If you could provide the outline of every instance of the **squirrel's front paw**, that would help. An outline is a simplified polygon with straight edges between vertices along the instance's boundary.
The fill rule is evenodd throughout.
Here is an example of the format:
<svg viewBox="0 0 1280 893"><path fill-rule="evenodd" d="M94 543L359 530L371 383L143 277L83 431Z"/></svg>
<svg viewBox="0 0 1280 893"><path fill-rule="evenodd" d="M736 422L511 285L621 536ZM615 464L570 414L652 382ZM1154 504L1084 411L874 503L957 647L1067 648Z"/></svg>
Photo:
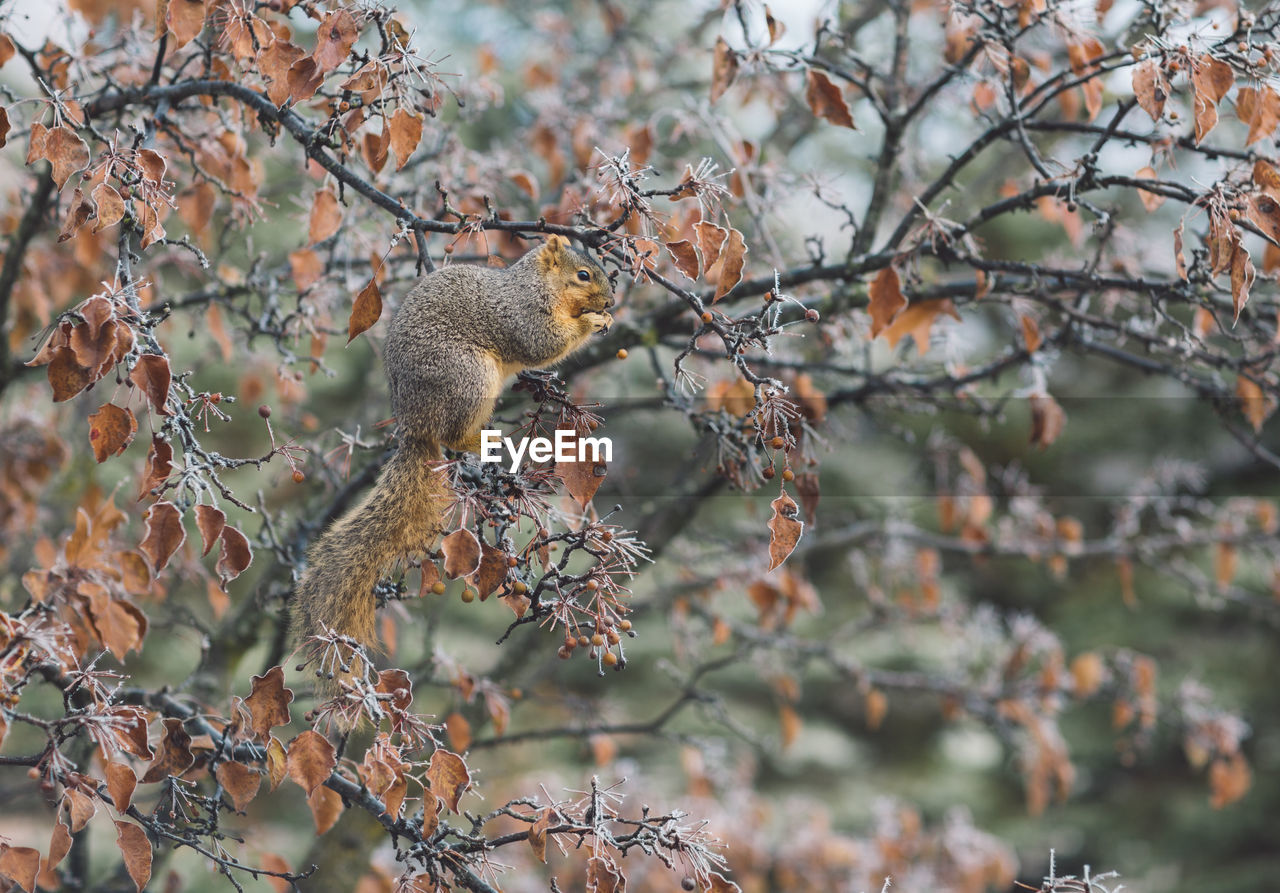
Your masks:
<svg viewBox="0 0 1280 893"><path fill-rule="evenodd" d="M598 312L588 312L583 315L590 323L592 328L592 332L600 334L607 333L613 324L613 317L607 312L602 311Z"/></svg>

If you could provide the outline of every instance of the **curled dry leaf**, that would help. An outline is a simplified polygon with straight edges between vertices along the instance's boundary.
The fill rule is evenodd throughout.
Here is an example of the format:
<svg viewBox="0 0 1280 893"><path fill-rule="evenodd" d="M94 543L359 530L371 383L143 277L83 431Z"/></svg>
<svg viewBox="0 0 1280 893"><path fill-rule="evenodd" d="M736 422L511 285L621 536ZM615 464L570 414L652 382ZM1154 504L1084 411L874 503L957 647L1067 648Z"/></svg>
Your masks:
<svg viewBox="0 0 1280 893"><path fill-rule="evenodd" d="M318 30L318 42L312 57L321 72L327 73L332 71L345 61L359 34L359 29L353 16L344 8L326 14Z"/></svg>
<svg viewBox="0 0 1280 893"><path fill-rule="evenodd" d="M461 796L470 784L469 772L465 762L459 755L438 747L432 755L427 771L431 791L442 800L452 812L459 815L458 804Z"/></svg>
<svg viewBox="0 0 1280 893"><path fill-rule="evenodd" d="M137 778L132 768L125 763L109 762L105 768L106 782L109 794L117 813L122 814L128 810L137 782Z"/></svg>
<svg viewBox="0 0 1280 893"><path fill-rule="evenodd" d="M547 838L549 830L558 822L558 815L553 807L544 807L538 814L537 818L530 827L528 838L530 845L535 857L545 865L547 861L546 856Z"/></svg>
<svg viewBox="0 0 1280 893"><path fill-rule="evenodd" d="M1023 338L1024 346L1028 353L1033 353L1043 344L1043 339L1036 322L1033 318L1027 315L1019 315L1019 322Z"/></svg>
<svg viewBox="0 0 1280 893"><path fill-rule="evenodd" d="M673 260L675 266L685 277L691 280L696 280L700 273L700 266L697 248L688 239L664 243Z"/></svg>
<svg viewBox="0 0 1280 893"><path fill-rule="evenodd" d="M139 826L130 822L116 821L117 837L117 845L123 855L124 863L130 877L135 883L137 893L141 893L150 880L153 854L151 844L144 830Z"/></svg>
<svg viewBox="0 0 1280 893"><path fill-rule="evenodd" d="M806 101L814 115L836 125L856 129L851 113L840 89L824 72L810 68L806 76Z"/></svg>
<svg viewBox="0 0 1280 893"><path fill-rule="evenodd" d="M397 171L403 168L412 152L416 149L420 142L423 130L423 122L421 116L399 108L392 117L389 125L391 145L397 160L396 167Z"/></svg>
<svg viewBox="0 0 1280 893"><path fill-rule="evenodd" d="M0 147L6 146L7 136L11 128L8 112L4 107L0 106Z"/></svg>
<svg viewBox="0 0 1280 893"><path fill-rule="evenodd" d="M712 103L716 102L730 87L736 75L738 68L738 56L729 46L722 36L716 42L713 54L713 70L710 97Z"/></svg>
<svg viewBox="0 0 1280 893"><path fill-rule="evenodd" d="M1242 87L1237 91L1236 105L1237 115L1249 128L1245 145L1251 145L1257 141L1271 136L1280 124L1280 94L1272 87L1264 85L1260 87Z"/></svg>
<svg viewBox="0 0 1280 893"><path fill-rule="evenodd" d="M145 535L139 549L150 559L153 570L158 573L166 566L172 555L185 541L186 535L178 509L171 502L161 501L150 507L146 513Z"/></svg>
<svg viewBox="0 0 1280 893"><path fill-rule="evenodd" d="M721 249L728 237L728 230L723 227L704 221L699 221L694 227L698 242L698 246L703 258L704 269L709 269L718 262Z"/></svg>
<svg viewBox="0 0 1280 893"><path fill-rule="evenodd" d="M868 289L869 300L868 309L872 321L871 335L873 339L886 329L892 321L907 305L908 301L902 293L898 275L891 265L882 269L872 281Z"/></svg>
<svg viewBox="0 0 1280 893"><path fill-rule="evenodd" d="M257 57L258 71L267 81L267 94L272 103L278 107L283 105L291 99L290 78L291 67L307 55L303 49L280 37L276 37L264 48L259 51Z"/></svg>
<svg viewBox="0 0 1280 893"><path fill-rule="evenodd" d="M905 336L909 336L914 340L918 356L924 356L929 348L932 325L937 317L944 314L958 321L961 319L951 298L931 301L923 301L910 305L898 315L883 333L891 349L896 347L899 341Z"/></svg>
<svg viewBox="0 0 1280 893"><path fill-rule="evenodd" d="M717 302L727 295L742 279L745 257L749 250L745 244L742 233L730 226L727 239L721 247L719 260L720 266L713 303Z"/></svg>
<svg viewBox="0 0 1280 893"><path fill-rule="evenodd" d="M1205 53L1193 61L1191 77L1194 97L1195 142L1197 146L1216 125L1218 120L1217 105L1230 89L1234 82L1234 73L1228 64Z"/></svg>
<svg viewBox="0 0 1280 893"><path fill-rule="evenodd" d="M1155 191L1139 187L1138 195L1147 213L1153 212L1165 203L1165 196ZM1150 166L1146 166L1135 172L1135 179L1155 181L1159 178L1157 172Z"/></svg>
<svg viewBox="0 0 1280 893"><path fill-rule="evenodd" d="M139 489L138 501L152 494L152 490L162 485L171 472L172 466L172 446L157 433L153 438L148 455L145 469Z"/></svg>
<svg viewBox="0 0 1280 893"><path fill-rule="evenodd" d="M51 175L58 189L62 188L71 175L87 167L90 159L89 147L80 136L70 127L64 124L48 130L45 134L37 157L49 161L52 167ZM33 126L32 136L34 149L35 131Z"/></svg>
<svg viewBox="0 0 1280 893"><path fill-rule="evenodd" d="M1157 62L1149 59L1140 63L1133 68L1132 81L1135 96L1141 108L1149 114L1156 123L1162 118L1164 106L1170 93L1169 84Z"/></svg>
<svg viewBox="0 0 1280 893"><path fill-rule="evenodd" d="M98 464L110 457L121 454L133 440L137 431L137 420L128 408L123 408L107 403L89 416L89 441Z"/></svg>
<svg viewBox="0 0 1280 893"><path fill-rule="evenodd" d="M256 795L261 783L261 775L243 764L235 761L219 763L214 775L218 782L231 797L236 812L243 812Z"/></svg>
<svg viewBox="0 0 1280 893"><path fill-rule="evenodd" d="M181 48L201 33L205 20L205 0L167 0L165 14L165 23L176 40L175 49Z"/></svg>
<svg viewBox="0 0 1280 893"><path fill-rule="evenodd" d="M337 821L344 809L342 798L338 793L327 787L319 786L308 797L308 804L312 812L317 835L321 835L327 832Z"/></svg>
<svg viewBox="0 0 1280 893"><path fill-rule="evenodd" d="M383 308L382 298L375 279L371 279L356 297L350 317L348 330L349 334L348 344L356 337L374 325L380 318Z"/></svg>
<svg viewBox="0 0 1280 893"><path fill-rule="evenodd" d="M194 509L198 529L201 535L203 547L202 556L207 555L217 542L226 525L226 517L224 512L214 506L203 504L197 504Z"/></svg>
<svg viewBox="0 0 1280 893"><path fill-rule="evenodd" d="M287 776L287 758L284 746L280 740L272 735L268 740L265 763L271 790L276 790Z"/></svg>
<svg viewBox="0 0 1280 893"><path fill-rule="evenodd" d="M97 210L97 219L93 229L94 234L105 228L114 225L122 219L125 210L124 201L116 189L103 181L93 188L92 198Z"/></svg>
<svg viewBox="0 0 1280 893"><path fill-rule="evenodd" d="M287 749L286 768L289 777L301 786L310 796L327 779L337 763L335 748L324 736L310 729L301 733L290 742Z"/></svg>
<svg viewBox="0 0 1280 893"><path fill-rule="evenodd" d="M11 879L28 891L36 891L36 879L40 865L40 854L37 849L29 847L15 847L0 843L0 875Z"/></svg>
<svg viewBox="0 0 1280 893"><path fill-rule="evenodd" d="M333 236L339 229L342 219L342 212L336 196L332 189L324 188L316 193L310 214L309 225L309 239L311 244L321 242Z"/></svg>
<svg viewBox="0 0 1280 893"><path fill-rule="evenodd" d="M167 405L172 375L168 357L154 354L144 354L139 357L136 365L130 373L130 378L145 394L153 410L159 415L172 415Z"/></svg>
<svg viewBox="0 0 1280 893"><path fill-rule="evenodd" d="M477 570L474 576L474 582L480 598L483 601L505 581L508 573L507 554L502 550L494 547L485 541L481 541L482 556ZM462 751L466 748L456 748Z"/></svg>
<svg viewBox="0 0 1280 893"><path fill-rule="evenodd" d="M1032 394L1029 399L1032 424L1030 439L1032 444L1044 449L1053 443L1065 427L1066 417L1065 413L1053 397L1047 394Z"/></svg>
<svg viewBox="0 0 1280 893"><path fill-rule="evenodd" d="M1236 396L1240 400L1241 410L1245 417L1249 421L1255 432L1260 433L1265 421L1275 409L1275 403L1267 397L1260 385L1251 378L1242 374L1237 376L1236 387Z"/></svg>
<svg viewBox="0 0 1280 893"><path fill-rule="evenodd" d="M42 871L51 871L59 865L70 850L72 839L71 833L65 824L60 821L56 821L51 837L48 854L42 866Z"/></svg>
<svg viewBox="0 0 1280 893"><path fill-rule="evenodd" d="M463 528L454 531L442 539L440 546L444 556L444 572L449 579L468 576L479 568L481 552L478 540L470 530Z"/></svg>
<svg viewBox="0 0 1280 893"><path fill-rule="evenodd" d="M227 526L221 532L221 547L220 554L215 566L223 589L250 566L253 557L250 545L244 534L235 527Z"/></svg>
<svg viewBox="0 0 1280 893"><path fill-rule="evenodd" d="M181 776L195 761L190 748L192 739L185 729L181 720L176 718L167 718L162 721L165 732L158 745L158 750L155 757L140 781L144 784L156 783L170 776Z"/></svg>
<svg viewBox="0 0 1280 893"><path fill-rule="evenodd" d="M1249 218L1269 240L1280 245L1280 201L1268 194L1264 193L1259 195L1250 195L1247 201L1247 213Z"/></svg>
<svg viewBox="0 0 1280 893"><path fill-rule="evenodd" d="M294 696L291 690L284 686L284 673L282 667L277 664L262 675L252 677L250 694L243 702L250 715L252 731L262 740L268 740L272 728L289 723L290 715L288 706L292 701Z"/></svg>
<svg viewBox="0 0 1280 893"><path fill-rule="evenodd" d="M795 548L803 532L804 523L797 518L798 506L785 491L771 502L773 514L768 524L770 535L769 551L770 555L770 571L781 565Z"/></svg>
<svg viewBox="0 0 1280 893"><path fill-rule="evenodd" d="M1238 322L1241 313L1249 298L1249 293L1256 277L1256 271L1250 259L1250 255L1241 242L1237 241L1234 246L1230 260L1230 279L1234 313L1234 321Z"/></svg>

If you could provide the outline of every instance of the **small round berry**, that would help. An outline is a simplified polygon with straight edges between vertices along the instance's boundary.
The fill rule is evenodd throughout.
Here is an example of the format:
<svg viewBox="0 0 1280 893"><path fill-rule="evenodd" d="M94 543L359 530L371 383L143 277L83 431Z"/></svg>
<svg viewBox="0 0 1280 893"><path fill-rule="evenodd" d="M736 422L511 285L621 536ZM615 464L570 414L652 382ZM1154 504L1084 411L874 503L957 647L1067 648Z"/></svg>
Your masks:
<svg viewBox="0 0 1280 893"><path fill-rule="evenodd" d="M514 556L508 556L507 561L507 566L512 569L518 565L518 559Z"/></svg>
<svg viewBox="0 0 1280 893"><path fill-rule="evenodd" d="M815 309L811 308L806 311L806 320L811 323L817 323L820 319L820 313Z"/></svg>
<svg viewBox="0 0 1280 893"><path fill-rule="evenodd" d="M567 635L563 643L563 647L571 650L577 647L577 639L571 635Z"/></svg>
<svg viewBox="0 0 1280 893"><path fill-rule="evenodd" d="M524 595L528 590L528 586L522 581L515 581L512 585L513 592L518 595Z"/></svg>
<svg viewBox="0 0 1280 893"><path fill-rule="evenodd" d="M618 663L618 657L613 651L605 651L602 658L604 665L612 667Z"/></svg>
<svg viewBox="0 0 1280 893"><path fill-rule="evenodd" d="M685 891L694 891L696 888L696 882L692 877L686 876L681 880L681 888Z"/></svg>
<svg viewBox="0 0 1280 893"><path fill-rule="evenodd" d="M443 595L446 591L446 584L442 581L437 581L431 586L431 591L436 595Z"/></svg>
<svg viewBox="0 0 1280 893"><path fill-rule="evenodd" d="M301 470L295 469L292 474L292 478L294 482L300 484L305 481L305 474Z"/></svg>
<svg viewBox="0 0 1280 893"><path fill-rule="evenodd" d="M632 622L627 619L621 620L618 625L618 628L624 632L629 632L632 628Z"/></svg>
<svg viewBox="0 0 1280 893"><path fill-rule="evenodd" d="M794 480L795 475L791 468L786 468L782 474L783 480L789 482Z"/></svg>
<svg viewBox="0 0 1280 893"><path fill-rule="evenodd" d="M701 321L706 324L710 324L713 320L712 314L708 311L701 313Z"/></svg>
<svg viewBox="0 0 1280 893"><path fill-rule="evenodd" d="M263 404L258 407L258 414L264 419L268 419L271 415L272 411L270 405Z"/></svg>
<svg viewBox="0 0 1280 893"><path fill-rule="evenodd" d="M454 252L454 248L453 244L446 244L443 249L445 253L450 255Z"/></svg>
<svg viewBox="0 0 1280 893"><path fill-rule="evenodd" d="M605 644L605 637L598 632L591 637L591 645L599 647Z"/></svg>
<svg viewBox="0 0 1280 893"><path fill-rule="evenodd" d="M779 435L772 438L771 444L774 449L782 449L785 442L782 436Z"/></svg>
<svg viewBox="0 0 1280 893"><path fill-rule="evenodd" d="M221 402L223 395L219 392L211 395L209 399L212 404L217 405Z"/></svg>
<svg viewBox="0 0 1280 893"><path fill-rule="evenodd" d="M775 476L776 472L773 466L768 466L763 469L762 474L765 480L772 480Z"/></svg>
<svg viewBox="0 0 1280 893"><path fill-rule="evenodd" d="M461 596L461 600L465 603L469 603L473 602L477 594L475 590L469 587L463 589Z"/></svg>
<svg viewBox="0 0 1280 893"><path fill-rule="evenodd" d="M558 649L557 654L559 658L564 659L568 659L572 656L572 651L562 646Z"/></svg>
<svg viewBox="0 0 1280 893"><path fill-rule="evenodd" d="M617 351L616 356L618 360L623 360L627 359L628 355L628 351L624 348Z"/></svg>
<svg viewBox="0 0 1280 893"><path fill-rule="evenodd" d="M591 641L585 634L578 636L578 643L580 647L585 647L591 643Z"/></svg>
<svg viewBox="0 0 1280 893"><path fill-rule="evenodd" d="M514 688L510 690L510 697L514 700L520 700L523 696L523 692L521 688Z"/></svg>
<svg viewBox="0 0 1280 893"><path fill-rule="evenodd" d="M620 640L620 636L617 632L610 630L607 635L607 639L610 645L617 645Z"/></svg>
<svg viewBox="0 0 1280 893"><path fill-rule="evenodd" d="M593 592L598 591L600 585L598 581L594 579L591 579L586 582L585 587L588 591Z"/></svg>

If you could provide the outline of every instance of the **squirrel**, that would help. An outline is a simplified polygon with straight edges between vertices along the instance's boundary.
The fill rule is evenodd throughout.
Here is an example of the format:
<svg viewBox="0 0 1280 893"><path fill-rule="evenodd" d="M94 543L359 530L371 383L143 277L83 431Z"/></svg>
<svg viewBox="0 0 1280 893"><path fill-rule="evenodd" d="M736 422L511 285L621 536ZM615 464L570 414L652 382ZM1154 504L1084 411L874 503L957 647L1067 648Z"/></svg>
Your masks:
<svg viewBox="0 0 1280 893"><path fill-rule="evenodd" d="M315 539L291 602L293 635L301 643L325 631L342 635L368 648L376 648L374 587L397 559L427 550L442 530L442 519L449 502L448 487L437 465L443 447L475 453L505 378L521 370L552 365L581 347L593 333L606 333L614 320L607 311L613 304L612 284L599 264L558 235L553 235L506 269L457 264L429 272L410 290L391 321L383 353L399 445L367 496ZM364 668L354 655L349 666L321 666L322 688L335 689L340 679L358 678Z"/></svg>

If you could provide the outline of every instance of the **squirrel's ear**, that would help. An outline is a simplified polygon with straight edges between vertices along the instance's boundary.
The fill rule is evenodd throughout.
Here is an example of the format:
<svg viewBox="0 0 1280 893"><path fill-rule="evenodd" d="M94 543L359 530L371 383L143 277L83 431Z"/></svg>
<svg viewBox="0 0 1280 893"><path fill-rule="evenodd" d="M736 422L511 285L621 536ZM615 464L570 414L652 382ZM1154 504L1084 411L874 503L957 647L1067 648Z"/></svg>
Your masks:
<svg viewBox="0 0 1280 893"><path fill-rule="evenodd" d="M541 265L548 268L560 265L568 250L568 240L557 234L550 234L539 251L538 260Z"/></svg>

